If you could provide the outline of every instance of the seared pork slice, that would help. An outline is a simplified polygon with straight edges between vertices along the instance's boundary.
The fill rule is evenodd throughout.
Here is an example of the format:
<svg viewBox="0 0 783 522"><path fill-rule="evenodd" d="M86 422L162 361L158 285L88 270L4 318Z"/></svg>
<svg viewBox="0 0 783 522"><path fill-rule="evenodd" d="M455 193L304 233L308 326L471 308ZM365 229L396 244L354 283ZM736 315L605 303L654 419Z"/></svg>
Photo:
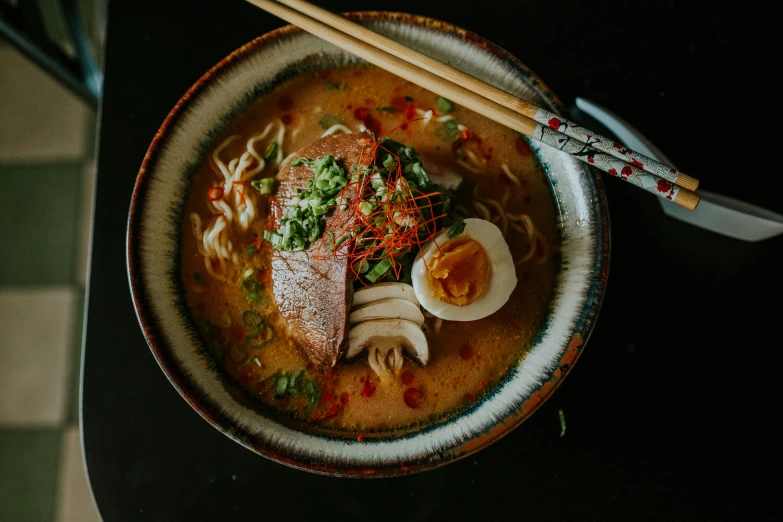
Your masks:
<svg viewBox="0 0 783 522"><path fill-rule="evenodd" d="M352 303L354 275L346 257L329 257L330 249L324 242L329 240L323 236L303 251L293 252L274 249L272 256L272 272L273 292L277 306L285 320L289 336L301 347L315 366L321 370L332 368L348 347L349 311ZM346 171L346 177L350 178L353 165L368 166L372 161L370 147L374 138L369 132L327 136L296 152L295 157L312 159L331 154ZM308 165L300 164L296 166L284 166L277 176L278 189L271 201L271 214L274 227L279 227L279 222L299 188L304 188L308 179L314 178L314 174ZM325 230L333 222L343 222L351 217L348 212L337 209L328 215Z"/></svg>

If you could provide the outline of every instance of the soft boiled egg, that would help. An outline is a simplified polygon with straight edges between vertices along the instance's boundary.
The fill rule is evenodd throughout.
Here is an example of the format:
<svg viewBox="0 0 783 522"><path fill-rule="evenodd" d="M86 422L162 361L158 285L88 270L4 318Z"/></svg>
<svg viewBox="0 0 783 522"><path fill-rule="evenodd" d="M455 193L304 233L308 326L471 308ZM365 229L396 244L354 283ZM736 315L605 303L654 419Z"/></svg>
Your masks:
<svg viewBox="0 0 783 522"><path fill-rule="evenodd" d="M446 320L469 321L483 318L499 310L508 300L517 283L515 265L508 246L499 228L489 221L471 218L465 220L465 227L461 234L453 239L449 238L449 229L443 231L423 247L413 263L412 281L415 294L423 308L435 316Z"/></svg>

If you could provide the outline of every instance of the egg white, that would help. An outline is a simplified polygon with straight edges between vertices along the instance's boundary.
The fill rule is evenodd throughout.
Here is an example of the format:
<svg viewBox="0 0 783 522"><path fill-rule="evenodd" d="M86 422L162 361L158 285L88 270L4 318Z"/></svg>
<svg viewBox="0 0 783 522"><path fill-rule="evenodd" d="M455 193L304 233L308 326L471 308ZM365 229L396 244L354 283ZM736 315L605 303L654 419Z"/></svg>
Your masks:
<svg viewBox="0 0 783 522"><path fill-rule="evenodd" d="M499 228L491 222L480 219L471 218L465 220L465 228L457 239L467 236L481 244L487 255L490 267L490 277L487 289L477 300L467 305L459 306L444 302L436 296L429 283L425 261L429 264L430 260L439 248L452 241L448 236L448 229L442 232L424 246L415 259L412 270L412 281L415 294L423 308L435 316L446 320L461 321L471 321L483 318L497 311L507 302L517 283L515 265L508 246Z"/></svg>

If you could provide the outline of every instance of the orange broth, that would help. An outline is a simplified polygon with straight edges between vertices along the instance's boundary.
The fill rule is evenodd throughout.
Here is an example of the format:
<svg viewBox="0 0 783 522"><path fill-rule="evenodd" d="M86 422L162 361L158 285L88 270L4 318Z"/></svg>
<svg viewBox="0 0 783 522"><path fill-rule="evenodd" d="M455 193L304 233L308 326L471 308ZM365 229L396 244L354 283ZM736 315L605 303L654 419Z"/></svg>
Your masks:
<svg viewBox="0 0 783 522"><path fill-rule="evenodd" d="M461 188L453 193L453 203L471 209L473 185L479 185L480 196L499 199L508 191L507 212L528 214L550 248L545 262L528 261L517 265L518 284L508 302L497 312L481 320L469 322L443 321L437 333L433 318L425 322L431 362L424 368L407 359L398 378L391 382L381 382L371 370L364 356L352 362L341 361L327 374L316 374L303 352L287 338L285 326L275 306L271 286L271 245L262 239L269 208L268 198L247 187L247 196L255 199L258 213L247 232L232 231L232 241L239 261L226 264L223 282L208 275L187 216L196 212L205 224L213 217L207 203L207 191L223 179L206 160L193 180L182 228L181 276L188 306L207 348L231 376L252 395L282 415L319 424L324 429L354 436L400 430L441 420L475 402L500 382L510 368L524 355L540 329L545 316L559 263L555 208L549 184L524 138L477 114L455 105L451 113L456 121L468 128L470 140L453 143L455 129L446 128L444 122L405 121L421 117L416 109L435 109L440 117L437 95L372 66L356 66L303 75L279 86L255 102L231 124L225 136L241 136L220 153L226 160L240 156L249 137L262 131L270 121L285 121L284 154L289 154L320 138L326 126L339 121L356 132L362 123L382 136L400 126L388 136L416 148L419 153L464 176ZM275 394L275 385L281 373L304 370L297 378L314 381L319 387L320 399L297 394L282 397ZM257 349L246 345L250 329L241 320L246 310L262 316L272 331L272 340ZM486 163L482 173L471 172L455 162L461 148L469 149ZM514 260L523 258L530 247L526 237L510 229L506 237ZM257 293L251 301L241 279L251 271ZM255 146L262 156L277 135L277 127ZM504 162L519 179L519 184L511 182L500 168ZM273 176L276 167L269 165L257 177Z"/></svg>

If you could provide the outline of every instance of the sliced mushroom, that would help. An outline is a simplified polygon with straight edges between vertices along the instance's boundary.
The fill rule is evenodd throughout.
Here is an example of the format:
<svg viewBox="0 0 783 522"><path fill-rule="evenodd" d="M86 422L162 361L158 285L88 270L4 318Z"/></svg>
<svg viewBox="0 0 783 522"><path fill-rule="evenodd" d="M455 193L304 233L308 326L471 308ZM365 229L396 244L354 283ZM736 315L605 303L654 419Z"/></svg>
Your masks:
<svg viewBox="0 0 783 522"><path fill-rule="evenodd" d="M429 353L427 340L420 326L413 322L402 319L378 319L365 321L354 326L349 333L349 347L346 355L347 359L355 358L367 349L368 353L368 361L374 372L382 378L398 374L402 366L402 348L421 365L426 365L429 359Z"/></svg>
<svg viewBox="0 0 783 522"><path fill-rule="evenodd" d="M359 290L354 293L353 306L355 307L383 299L392 298L404 299L413 303L418 307L419 303L412 286L404 283L377 283L370 286Z"/></svg>
<svg viewBox="0 0 783 522"><path fill-rule="evenodd" d="M352 310L349 321L351 325L374 319L402 319L413 322L420 326L424 323L425 318L417 305L408 300L396 298L387 298L361 305Z"/></svg>

